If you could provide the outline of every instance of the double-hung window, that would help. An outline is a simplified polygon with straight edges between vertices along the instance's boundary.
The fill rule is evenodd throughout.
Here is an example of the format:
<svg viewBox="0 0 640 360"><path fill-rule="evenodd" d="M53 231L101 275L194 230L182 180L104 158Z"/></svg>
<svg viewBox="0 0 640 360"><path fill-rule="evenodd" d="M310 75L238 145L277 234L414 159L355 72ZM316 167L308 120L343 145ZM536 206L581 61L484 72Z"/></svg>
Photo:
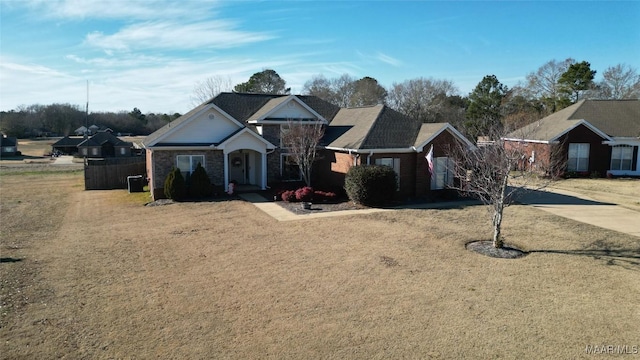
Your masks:
<svg viewBox="0 0 640 360"><path fill-rule="evenodd" d="M191 175L196 168L199 163L204 167L205 163L204 155L177 155L177 167L185 178Z"/></svg>
<svg viewBox="0 0 640 360"><path fill-rule="evenodd" d="M568 150L568 158L567 171L588 171L589 156L590 144L586 143L570 143Z"/></svg>
<svg viewBox="0 0 640 360"><path fill-rule="evenodd" d="M612 147L611 164L611 170L632 170L633 147L628 145L618 145Z"/></svg>
<svg viewBox="0 0 640 360"><path fill-rule="evenodd" d="M435 157L434 160L434 173L431 179L431 190L445 189L449 186L453 185L453 166L452 160L447 157Z"/></svg>

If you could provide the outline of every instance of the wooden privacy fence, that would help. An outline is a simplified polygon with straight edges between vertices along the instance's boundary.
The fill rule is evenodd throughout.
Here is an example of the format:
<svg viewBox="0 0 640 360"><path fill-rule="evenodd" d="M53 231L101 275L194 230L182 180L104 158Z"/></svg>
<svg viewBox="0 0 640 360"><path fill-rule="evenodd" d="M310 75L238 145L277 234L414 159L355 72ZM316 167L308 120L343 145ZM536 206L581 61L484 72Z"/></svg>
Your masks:
<svg viewBox="0 0 640 360"><path fill-rule="evenodd" d="M144 178L146 170L145 161L145 157L134 157L130 158L92 159L87 159L84 168L85 190L99 190L124 189L128 188L127 178L130 176L136 176L140 175Z"/></svg>

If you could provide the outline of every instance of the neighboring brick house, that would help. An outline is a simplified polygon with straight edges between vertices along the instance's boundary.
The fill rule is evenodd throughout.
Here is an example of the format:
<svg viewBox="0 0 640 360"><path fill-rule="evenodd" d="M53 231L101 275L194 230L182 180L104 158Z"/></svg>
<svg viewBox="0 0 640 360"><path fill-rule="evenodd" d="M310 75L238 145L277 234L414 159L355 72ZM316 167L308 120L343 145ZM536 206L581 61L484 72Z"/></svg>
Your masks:
<svg viewBox="0 0 640 360"><path fill-rule="evenodd" d="M342 109L314 96L222 93L151 134L143 142L147 156L147 174L153 199L163 197L164 180L173 167L180 168L181 172L190 174L200 162L214 184L228 186L229 182L254 185L264 189L276 183L301 180L299 169L288 160L287 149L281 145L280 136L291 120L326 126L318 161L314 164L313 183L319 186L343 186L345 174L350 166L371 163L390 165L399 175L399 192L402 197L422 196L439 185L430 184L425 155L431 144L435 145L434 153L442 159L452 141L458 141L470 147L474 146L449 124L422 124L382 105L367 107ZM445 187L446 173L439 186Z"/></svg>
<svg viewBox="0 0 640 360"><path fill-rule="evenodd" d="M2 134L0 134L0 156L15 156L18 152L17 147L18 143L17 138L13 137L7 137Z"/></svg>
<svg viewBox="0 0 640 360"><path fill-rule="evenodd" d="M99 132L94 135L79 142L77 146L79 156L85 156L91 158L122 157L130 157L133 143L124 141L108 132Z"/></svg>
<svg viewBox="0 0 640 360"><path fill-rule="evenodd" d="M609 174L615 176L640 176L640 160L637 155L640 144L640 100L581 100L581 101L511 133L504 138L506 146L520 147L531 166L535 167L537 163L549 163L555 161L566 163L565 171L592 175L605 176ZM558 156L558 160L550 159L550 156ZM553 150L554 147L560 147L560 151Z"/></svg>

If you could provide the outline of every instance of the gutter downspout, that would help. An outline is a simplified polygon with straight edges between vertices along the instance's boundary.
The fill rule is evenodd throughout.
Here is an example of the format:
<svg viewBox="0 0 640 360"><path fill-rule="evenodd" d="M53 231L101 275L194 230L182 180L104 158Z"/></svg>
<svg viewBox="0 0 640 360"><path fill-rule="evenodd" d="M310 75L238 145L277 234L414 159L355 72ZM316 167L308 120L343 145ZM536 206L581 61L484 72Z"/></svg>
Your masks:
<svg viewBox="0 0 640 360"><path fill-rule="evenodd" d="M373 157L373 151L371 151L367 157L367 165L371 165L371 160L370 162L372 155Z"/></svg>

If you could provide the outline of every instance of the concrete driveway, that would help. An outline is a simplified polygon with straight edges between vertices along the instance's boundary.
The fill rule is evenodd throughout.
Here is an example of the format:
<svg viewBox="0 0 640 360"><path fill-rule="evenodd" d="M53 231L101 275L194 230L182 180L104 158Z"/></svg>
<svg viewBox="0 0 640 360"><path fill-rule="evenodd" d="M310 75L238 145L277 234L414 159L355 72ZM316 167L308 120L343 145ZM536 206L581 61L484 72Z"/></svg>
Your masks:
<svg viewBox="0 0 640 360"><path fill-rule="evenodd" d="M522 195L518 198L518 202L567 218L604 228L640 237L640 212L625 208L614 204L599 202L577 193L564 190L552 189L530 191Z"/></svg>

